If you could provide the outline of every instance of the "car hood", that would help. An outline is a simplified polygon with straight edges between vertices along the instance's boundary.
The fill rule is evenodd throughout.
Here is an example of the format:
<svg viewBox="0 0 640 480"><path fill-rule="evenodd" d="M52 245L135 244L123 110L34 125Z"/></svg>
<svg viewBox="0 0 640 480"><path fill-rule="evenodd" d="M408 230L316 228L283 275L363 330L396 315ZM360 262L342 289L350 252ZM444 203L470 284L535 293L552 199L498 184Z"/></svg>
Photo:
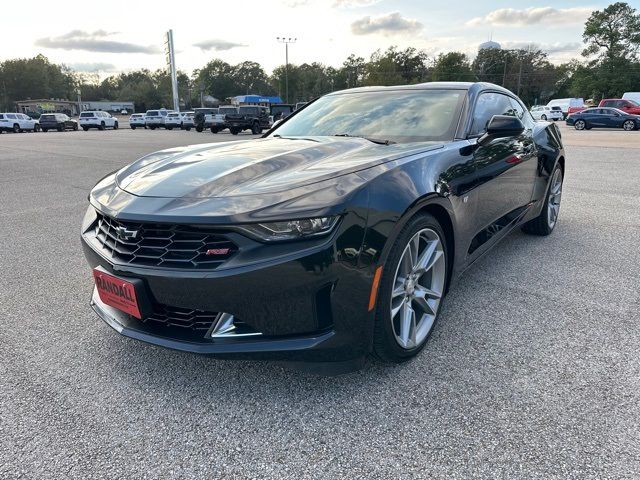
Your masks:
<svg viewBox="0 0 640 480"><path fill-rule="evenodd" d="M283 138L271 138L183 147L157 152L142 158L117 173L116 182L121 189L135 196L169 198L204 198L242 196L280 192L311 184L372 167L378 164L442 147L442 143L424 143L379 145L364 139L335 137Z"/></svg>

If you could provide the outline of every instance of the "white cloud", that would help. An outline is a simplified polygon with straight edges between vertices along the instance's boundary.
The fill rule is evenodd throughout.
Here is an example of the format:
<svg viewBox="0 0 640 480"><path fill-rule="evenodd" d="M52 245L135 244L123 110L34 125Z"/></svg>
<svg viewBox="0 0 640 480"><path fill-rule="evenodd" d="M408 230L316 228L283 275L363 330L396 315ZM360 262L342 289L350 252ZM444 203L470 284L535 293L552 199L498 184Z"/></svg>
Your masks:
<svg viewBox="0 0 640 480"><path fill-rule="evenodd" d="M69 67L78 72L89 73L97 73L101 72L110 73L117 72L120 70L113 64L109 63L95 62L76 62L68 65Z"/></svg>
<svg viewBox="0 0 640 480"><path fill-rule="evenodd" d="M34 42L34 45L50 49L75 50L81 50L93 52L108 53L137 53L152 54L157 53L161 50L155 46L148 46L132 43L117 41L108 38L116 33L103 30L98 30L90 32L79 30L73 30L65 34L55 37L46 37L38 39Z"/></svg>
<svg viewBox="0 0 640 480"><path fill-rule="evenodd" d="M194 46L199 48L204 51L212 50L217 51L226 51L234 48L241 47L246 47L247 45L239 43L218 39L210 39L194 43Z"/></svg>
<svg viewBox="0 0 640 480"><path fill-rule="evenodd" d="M534 7L520 10L511 8L498 9L490 12L484 16L474 18L465 23L470 26L498 25L503 26L524 26L537 24L554 25L581 24L585 21L592 11L591 8L582 7L559 9L548 7Z"/></svg>
<svg viewBox="0 0 640 480"><path fill-rule="evenodd" d="M422 30L423 26L418 20L402 17L398 11L374 17L366 16L354 21L351 25L352 34L359 35L377 34L390 35L401 33L413 33Z"/></svg>

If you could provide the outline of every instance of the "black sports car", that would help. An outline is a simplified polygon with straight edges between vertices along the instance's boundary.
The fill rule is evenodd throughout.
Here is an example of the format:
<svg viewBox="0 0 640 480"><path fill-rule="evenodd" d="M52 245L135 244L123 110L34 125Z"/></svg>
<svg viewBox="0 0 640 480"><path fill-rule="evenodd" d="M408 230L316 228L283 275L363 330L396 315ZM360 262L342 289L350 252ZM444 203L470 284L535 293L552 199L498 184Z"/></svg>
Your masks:
<svg viewBox="0 0 640 480"><path fill-rule="evenodd" d="M631 114L615 108L603 108L597 107L595 108L590 108L569 115L566 120L566 125L573 126L577 130L589 130L592 128L621 128L627 131L632 131L640 128L640 116Z"/></svg>
<svg viewBox="0 0 640 480"><path fill-rule="evenodd" d="M82 227L83 246L96 282L91 304L100 317L122 334L162 346L206 354L287 360L326 362L333 368L354 368L371 352L385 361L398 362L418 354L428 339L449 286L464 270L517 226L537 236L552 233L558 217L565 164L560 132L553 123L536 123L518 98L499 86L482 83L429 83L420 85L353 89L329 94L297 111L259 139L168 149L142 158L101 180L93 189Z"/></svg>

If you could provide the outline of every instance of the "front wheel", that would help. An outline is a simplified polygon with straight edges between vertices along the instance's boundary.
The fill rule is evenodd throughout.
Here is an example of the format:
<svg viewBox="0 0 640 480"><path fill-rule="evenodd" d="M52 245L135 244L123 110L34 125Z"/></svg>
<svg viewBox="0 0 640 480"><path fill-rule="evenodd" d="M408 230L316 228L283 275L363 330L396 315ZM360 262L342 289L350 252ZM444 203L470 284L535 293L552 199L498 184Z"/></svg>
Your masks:
<svg viewBox="0 0 640 480"><path fill-rule="evenodd" d="M45 133L49 130L47 128L43 128L42 131L42 132L46 132Z"/></svg>
<svg viewBox="0 0 640 480"><path fill-rule="evenodd" d="M203 127L201 125L197 125L199 126L196 126L196 131L200 133L201 132L203 131Z"/></svg>
<svg viewBox="0 0 640 480"><path fill-rule="evenodd" d="M413 218L405 225L394 243L382 271L382 279L378 289L374 337L374 354L383 361L396 363L407 360L419 353L426 343L434 327L442 300L445 294L448 277L448 261L446 240L442 227L432 215L424 214Z"/></svg>
<svg viewBox="0 0 640 480"><path fill-rule="evenodd" d="M82 127L85 132L89 130L89 127Z"/></svg>
<svg viewBox="0 0 640 480"><path fill-rule="evenodd" d="M240 131L240 129L236 128L231 128L230 131L232 135L238 135Z"/></svg>
<svg viewBox="0 0 640 480"><path fill-rule="evenodd" d="M18 133L20 132L20 128L18 124L14 124L12 129L13 133Z"/></svg>
<svg viewBox="0 0 640 480"><path fill-rule="evenodd" d="M574 127L575 129L580 131L585 129L586 128L586 124L585 121L581 120L577 120L574 125Z"/></svg>
<svg viewBox="0 0 640 480"><path fill-rule="evenodd" d="M132 125L129 127L133 130L137 129L135 128L137 127Z"/></svg>
<svg viewBox="0 0 640 480"><path fill-rule="evenodd" d="M98 128L98 129L102 131L105 130L105 124L106 123L102 122L101 123Z"/></svg>
<svg viewBox="0 0 640 480"><path fill-rule="evenodd" d="M626 131L632 131L636 129L636 125L634 121L632 120L628 120L623 123L623 129Z"/></svg>
<svg viewBox="0 0 640 480"><path fill-rule="evenodd" d="M74 124L73 127L73 131L78 131L78 124Z"/></svg>
<svg viewBox="0 0 640 480"><path fill-rule="evenodd" d="M115 122L113 128L115 130L116 130L120 127L119 126L118 122Z"/></svg>
<svg viewBox="0 0 640 480"><path fill-rule="evenodd" d="M259 122L254 122L252 125L251 130L252 134L256 135L261 133L261 128L258 123Z"/></svg>
<svg viewBox="0 0 640 480"><path fill-rule="evenodd" d="M545 120L547 120L547 116L544 114L542 115L541 116L541 120L547 121Z"/></svg>
<svg viewBox="0 0 640 480"><path fill-rule="evenodd" d="M562 194L563 176L561 165L557 165L551 177L546 198L540 215L532 220L523 225L522 230L527 233L535 235L544 236L549 235L553 230L557 223L559 213Z"/></svg>

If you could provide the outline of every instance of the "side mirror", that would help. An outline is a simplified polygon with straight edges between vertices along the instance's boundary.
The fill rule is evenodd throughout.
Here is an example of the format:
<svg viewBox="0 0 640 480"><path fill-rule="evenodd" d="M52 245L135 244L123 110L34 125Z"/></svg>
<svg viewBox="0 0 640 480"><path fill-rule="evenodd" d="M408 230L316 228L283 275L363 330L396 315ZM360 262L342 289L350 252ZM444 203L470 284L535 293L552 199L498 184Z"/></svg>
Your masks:
<svg viewBox="0 0 640 480"><path fill-rule="evenodd" d="M520 135L524 130L524 126L520 119L514 116L502 115L494 115L489 122L486 132L480 137L478 139L477 143L480 145L484 145L489 143L493 140L499 138L514 137Z"/></svg>

